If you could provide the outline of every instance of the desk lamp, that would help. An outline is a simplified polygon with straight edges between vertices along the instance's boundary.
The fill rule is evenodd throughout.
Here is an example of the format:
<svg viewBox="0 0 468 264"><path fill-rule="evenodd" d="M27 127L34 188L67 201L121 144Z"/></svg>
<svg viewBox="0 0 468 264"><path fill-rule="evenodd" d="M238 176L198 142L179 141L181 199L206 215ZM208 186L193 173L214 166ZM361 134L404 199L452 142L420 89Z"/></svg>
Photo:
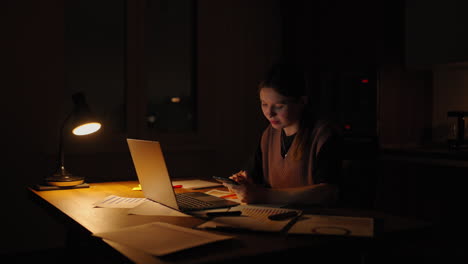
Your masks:
<svg viewBox="0 0 468 264"><path fill-rule="evenodd" d="M65 169L64 158L64 136L66 124L70 121L72 126L72 133L78 136L82 136L94 133L100 129L101 125L92 114L86 101L84 93L80 92L72 95L72 97L74 104L74 108L70 114L65 119L60 130L59 150L58 161L58 167L55 173L51 176L45 179L45 183L48 185L62 187L73 187L84 183L84 177L74 176Z"/></svg>

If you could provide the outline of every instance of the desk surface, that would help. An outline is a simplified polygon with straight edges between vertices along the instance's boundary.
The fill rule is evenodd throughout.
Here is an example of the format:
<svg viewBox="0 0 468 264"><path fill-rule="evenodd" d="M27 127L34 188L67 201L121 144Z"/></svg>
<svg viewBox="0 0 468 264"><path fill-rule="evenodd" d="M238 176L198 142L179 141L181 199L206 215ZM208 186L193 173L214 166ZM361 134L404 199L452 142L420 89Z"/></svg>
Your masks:
<svg viewBox="0 0 468 264"><path fill-rule="evenodd" d="M139 184L135 181L123 182L92 183L89 188L46 191L38 191L30 189L36 195L72 219L91 233L97 233L157 221L165 222L186 227L191 227L201 224L204 220L192 217L144 216L127 214L128 209L104 208L96 208L92 205L110 195L116 195L126 197L143 197L142 191L132 191L132 188ZM103 240L108 244L131 260L138 263L200 263L245 257L284 251L297 248L312 248L335 242L344 243L355 243L356 238L308 236L265 233L228 233L236 238L221 245L212 245L217 250L210 250L211 245L203 246L198 250L189 250L180 254L176 257L170 257L158 258L111 241ZM419 224L401 218L393 217L391 221L384 221L383 232L389 232L406 228L410 228ZM374 216L381 218L388 216L376 215L372 212L362 212L358 214L354 211L353 213L345 212L344 215ZM333 210L324 213L335 214L340 214Z"/></svg>

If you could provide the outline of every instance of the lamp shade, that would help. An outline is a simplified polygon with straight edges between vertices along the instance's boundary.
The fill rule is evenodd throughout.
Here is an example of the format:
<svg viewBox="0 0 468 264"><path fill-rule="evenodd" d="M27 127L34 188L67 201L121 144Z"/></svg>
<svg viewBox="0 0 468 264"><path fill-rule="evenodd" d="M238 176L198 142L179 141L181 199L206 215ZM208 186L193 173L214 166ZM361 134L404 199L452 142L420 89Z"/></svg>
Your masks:
<svg viewBox="0 0 468 264"><path fill-rule="evenodd" d="M101 124L97 120L95 116L90 110L89 106L86 102L85 97L83 93L75 93L72 97L74 104L74 109L71 117L72 127L72 133L79 136L86 135L93 133L97 131L101 128Z"/></svg>

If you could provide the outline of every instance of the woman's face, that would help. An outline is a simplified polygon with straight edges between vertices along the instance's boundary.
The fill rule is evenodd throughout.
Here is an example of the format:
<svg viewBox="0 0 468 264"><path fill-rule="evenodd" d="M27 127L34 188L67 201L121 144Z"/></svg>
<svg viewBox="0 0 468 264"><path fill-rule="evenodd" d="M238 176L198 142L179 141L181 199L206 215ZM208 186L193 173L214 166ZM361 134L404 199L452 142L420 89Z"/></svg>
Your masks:
<svg viewBox="0 0 468 264"><path fill-rule="evenodd" d="M305 99L297 101L293 100L278 93L272 88L265 87L260 89L260 96L261 106L263 113L270 123L274 129L284 129L286 135L291 135L296 133L299 128L299 123L302 112L304 108Z"/></svg>

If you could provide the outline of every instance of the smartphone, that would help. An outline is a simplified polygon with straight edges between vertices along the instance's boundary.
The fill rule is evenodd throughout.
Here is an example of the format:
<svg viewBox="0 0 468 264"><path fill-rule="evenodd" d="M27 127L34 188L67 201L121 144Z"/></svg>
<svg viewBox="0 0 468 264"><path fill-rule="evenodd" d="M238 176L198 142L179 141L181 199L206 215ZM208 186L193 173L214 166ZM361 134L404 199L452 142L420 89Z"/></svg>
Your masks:
<svg viewBox="0 0 468 264"><path fill-rule="evenodd" d="M234 185L239 185L239 183L231 179L226 177L214 176L213 175L213 179L214 179L221 182Z"/></svg>

